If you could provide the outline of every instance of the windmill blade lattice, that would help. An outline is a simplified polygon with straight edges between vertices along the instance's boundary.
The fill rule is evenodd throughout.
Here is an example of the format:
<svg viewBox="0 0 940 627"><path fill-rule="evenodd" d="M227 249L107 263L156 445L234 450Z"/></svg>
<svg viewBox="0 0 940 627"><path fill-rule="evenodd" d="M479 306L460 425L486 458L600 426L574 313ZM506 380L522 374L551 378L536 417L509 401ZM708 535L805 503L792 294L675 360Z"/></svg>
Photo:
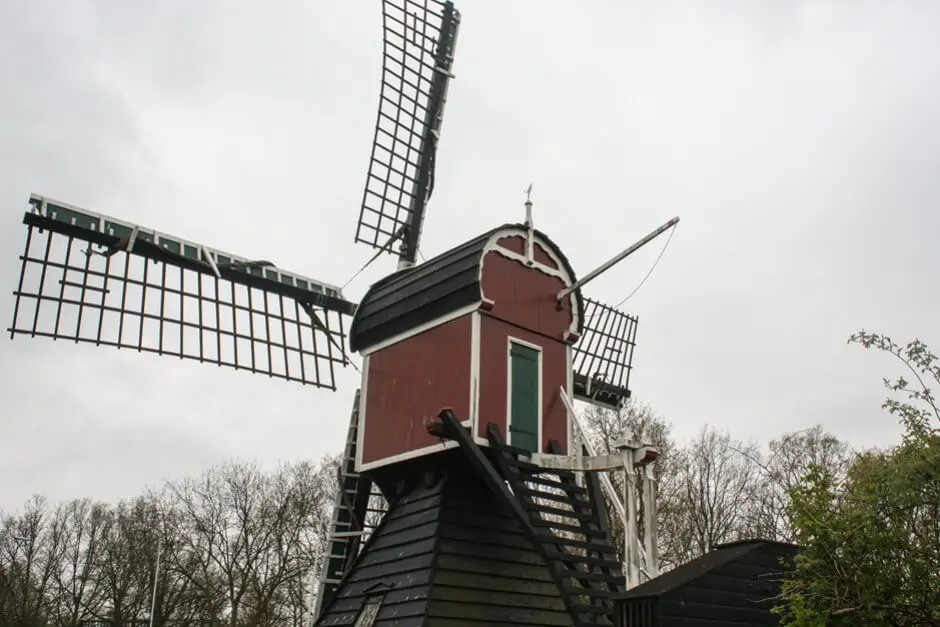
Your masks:
<svg viewBox="0 0 940 627"><path fill-rule="evenodd" d="M281 270L269 263L252 261L33 194L33 210L24 216L27 232L10 333L70 340L201 361L335 390L335 367L346 364L344 317L355 312L355 304L345 301L337 288Z"/></svg>
<svg viewBox="0 0 940 627"><path fill-rule="evenodd" d="M355 239L374 248L394 253L392 243L401 239L401 258L413 263L416 257L424 209L434 187L434 164L447 88L450 79L460 15L451 2L432 0L384 0L383 5L384 40L381 93L372 152Z"/></svg>
<svg viewBox="0 0 940 627"><path fill-rule="evenodd" d="M574 391L576 398L611 408L619 408L630 396L629 385L638 319L613 307L585 297L584 301L584 322L582 336L574 346L572 359Z"/></svg>

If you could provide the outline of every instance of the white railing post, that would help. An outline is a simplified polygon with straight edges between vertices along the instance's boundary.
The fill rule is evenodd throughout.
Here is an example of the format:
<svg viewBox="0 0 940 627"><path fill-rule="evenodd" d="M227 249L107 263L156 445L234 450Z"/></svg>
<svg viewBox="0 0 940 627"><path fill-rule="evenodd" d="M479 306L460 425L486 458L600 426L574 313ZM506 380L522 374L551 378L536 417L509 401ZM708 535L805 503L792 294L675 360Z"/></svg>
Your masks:
<svg viewBox="0 0 940 627"><path fill-rule="evenodd" d="M644 486L644 503L645 529L644 538L646 558L646 570L650 579L659 575L658 536L658 530L657 519L658 515L656 493L656 481L654 475L654 463L650 463L645 467Z"/></svg>
<svg viewBox="0 0 940 627"><path fill-rule="evenodd" d="M580 485L586 480L585 473L589 471L599 472L599 478L603 492L612 504L623 525L624 533L624 555L623 568L627 589L658 576L656 484L654 476L654 464L659 452L644 441L635 440L633 432L628 429L624 434L624 439L614 445L619 454L624 474L624 484L622 493L616 489L607 471L616 469L608 463L617 464L611 456L598 456L565 390L561 387L560 395L569 415L569 435L574 450L568 452L568 459L574 458L574 467ZM643 542L640 541L638 511L641 506L644 513ZM642 480L642 495L638 494L637 479ZM571 465L560 466L546 458L542 463L563 467Z"/></svg>

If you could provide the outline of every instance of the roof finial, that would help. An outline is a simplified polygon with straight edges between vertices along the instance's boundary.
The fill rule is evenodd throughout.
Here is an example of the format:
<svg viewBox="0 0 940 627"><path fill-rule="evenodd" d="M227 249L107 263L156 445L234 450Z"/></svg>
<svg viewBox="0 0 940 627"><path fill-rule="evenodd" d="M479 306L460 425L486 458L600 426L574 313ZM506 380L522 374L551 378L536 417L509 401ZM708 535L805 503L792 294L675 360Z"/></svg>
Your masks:
<svg viewBox="0 0 940 627"><path fill-rule="evenodd" d="M532 185L531 182L526 190L526 196L525 207L526 211L525 226L531 228L532 226L532 203L531 199Z"/></svg>
<svg viewBox="0 0 940 627"><path fill-rule="evenodd" d="M531 265L534 263L534 239L532 215L532 203L531 199L532 183L530 183L526 191L526 198L525 205L526 215L525 219L526 237L526 259L528 264Z"/></svg>

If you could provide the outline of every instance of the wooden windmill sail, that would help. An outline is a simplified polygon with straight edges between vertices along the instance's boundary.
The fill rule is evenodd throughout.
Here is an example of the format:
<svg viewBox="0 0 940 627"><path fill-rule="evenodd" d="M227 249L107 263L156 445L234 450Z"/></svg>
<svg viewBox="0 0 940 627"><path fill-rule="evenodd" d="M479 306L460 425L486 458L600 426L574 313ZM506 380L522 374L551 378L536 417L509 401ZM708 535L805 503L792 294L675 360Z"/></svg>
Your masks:
<svg viewBox="0 0 940 627"><path fill-rule="evenodd" d="M326 563L318 596L320 624L375 624L408 614L417 625L437 611L449 616L446 595L471 588L485 617L516 606L525 595L544 596L548 614L568 617L550 624L606 624L611 611L606 600L624 584L609 541L598 480L593 472L579 484L570 471L540 467L537 456L582 453L570 401L575 398L617 408L628 398L637 318L586 296L562 248L528 221L489 229L418 265L423 218L434 188L437 152L461 17L453 3L436 0L383 0L383 72L374 142L355 238L375 251L373 261L387 253L398 258L398 270L372 286L361 304L349 302L335 285L278 268L273 262L233 254L33 193L24 221L27 231L10 334L70 340L196 360L335 391L335 369L350 364L346 347L363 355L361 388L355 392ZM487 530L505 536L499 555L515 555L541 584L508 595L503 606L485 607L486 587L473 587L492 560L462 554ZM394 554L402 544L396 528L424 519L423 541L435 569L396 570ZM401 591L411 576L427 578L420 607ZM492 514L476 524L454 518L472 502ZM375 515L377 494L389 501L389 513L380 523ZM370 537L370 522L381 525Z"/></svg>

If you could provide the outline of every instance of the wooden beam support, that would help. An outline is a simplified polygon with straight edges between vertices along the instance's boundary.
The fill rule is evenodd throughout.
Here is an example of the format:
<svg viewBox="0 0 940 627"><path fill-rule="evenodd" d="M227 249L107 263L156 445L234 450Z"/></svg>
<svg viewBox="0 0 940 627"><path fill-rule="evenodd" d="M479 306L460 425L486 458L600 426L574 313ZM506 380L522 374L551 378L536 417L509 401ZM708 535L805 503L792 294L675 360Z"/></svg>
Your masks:
<svg viewBox="0 0 940 627"><path fill-rule="evenodd" d="M578 472L591 472L615 470L622 470L624 465L624 455L607 455L585 456L580 459L569 455L535 453L530 458L529 462L547 470L566 470Z"/></svg>

